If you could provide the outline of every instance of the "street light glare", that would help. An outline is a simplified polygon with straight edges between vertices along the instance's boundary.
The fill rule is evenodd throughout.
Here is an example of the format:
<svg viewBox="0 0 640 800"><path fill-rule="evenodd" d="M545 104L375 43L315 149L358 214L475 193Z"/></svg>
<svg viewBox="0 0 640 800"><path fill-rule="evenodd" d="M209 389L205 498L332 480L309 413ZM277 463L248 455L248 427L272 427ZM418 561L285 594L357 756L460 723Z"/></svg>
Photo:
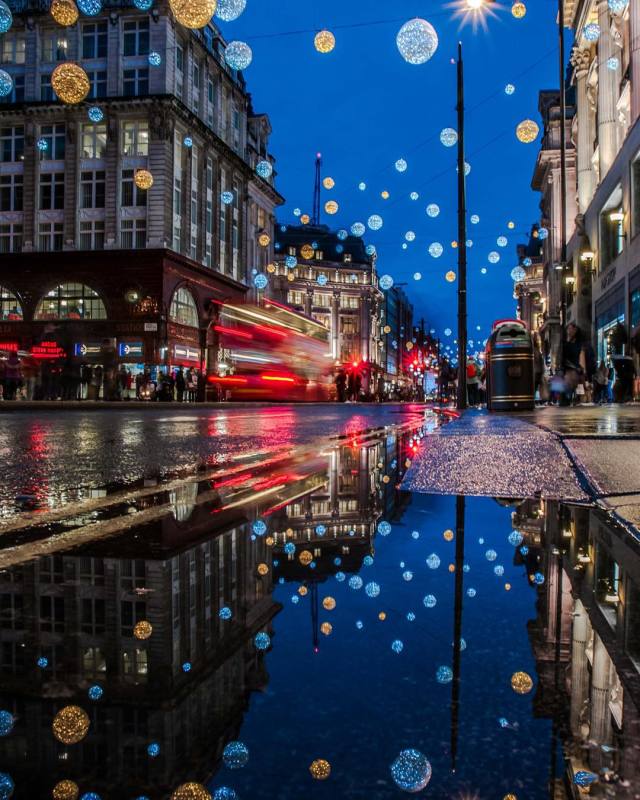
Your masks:
<svg viewBox="0 0 640 800"><path fill-rule="evenodd" d="M481 8L484 4L485 0L466 0L467 7L471 10L477 10Z"/></svg>

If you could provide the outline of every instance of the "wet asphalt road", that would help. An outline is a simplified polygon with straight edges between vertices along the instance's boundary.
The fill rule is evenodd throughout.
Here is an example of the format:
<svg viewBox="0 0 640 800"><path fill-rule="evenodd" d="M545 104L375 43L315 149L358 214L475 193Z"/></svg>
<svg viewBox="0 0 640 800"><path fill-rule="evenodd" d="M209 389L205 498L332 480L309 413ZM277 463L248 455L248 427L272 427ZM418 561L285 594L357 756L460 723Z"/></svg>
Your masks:
<svg viewBox="0 0 640 800"><path fill-rule="evenodd" d="M356 433L379 426L397 424L425 413L422 406L329 405L276 406L168 409L65 411L15 411L0 415L0 462L3 466L0 481L0 517L12 517L16 512L16 497L35 496L44 507L55 508L91 496L91 491L107 486L127 486L142 479L191 474L199 469L231 463L237 458L257 451L266 453L319 441L319 446L324 438Z"/></svg>

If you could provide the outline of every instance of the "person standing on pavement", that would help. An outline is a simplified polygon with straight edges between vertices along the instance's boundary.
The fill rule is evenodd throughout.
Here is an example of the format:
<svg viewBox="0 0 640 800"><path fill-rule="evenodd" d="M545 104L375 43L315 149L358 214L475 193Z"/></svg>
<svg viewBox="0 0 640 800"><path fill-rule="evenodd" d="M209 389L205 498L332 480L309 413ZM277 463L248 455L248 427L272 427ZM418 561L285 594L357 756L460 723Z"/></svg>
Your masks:
<svg viewBox="0 0 640 800"><path fill-rule="evenodd" d="M15 400L18 388L20 384L21 378L20 358L17 352L11 352L6 363L4 390L4 400Z"/></svg>
<svg viewBox="0 0 640 800"><path fill-rule="evenodd" d="M607 400L607 388L609 377L609 369L606 365L604 360L601 361L593 377L594 393L593 401L597 404L604 404Z"/></svg>
<svg viewBox="0 0 640 800"><path fill-rule="evenodd" d="M560 400L563 405L574 405L578 385L583 385L585 378L585 356L582 344L582 338L580 330L576 324L572 322L567 327L563 351L563 363L565 386L564 398Z"/></svg>
<svg viewBox="0 0 640 800"><path fill-rule="evenodd" d="M467 382L468 400L470 405L476 407L479 403L479 388L480 380L478 366L473 358L469 358L467 365Z"/></svg>
<svg viewBox="0 0 640 800"><path fill-rule="evenodd" d="M175 377L175 384L178 402L183 402L186 384L184 372L182 367L179 367Z"/></svg>
<svg viewBox="0 0 640 800"><path fill-rule="evenodd" d="M335 381L337 393L337 399L339 403L344 403L346 399L346 389L347 379L345 374L343 370L340 370L337 375Z"/></svg>
<svg viewBox="0 0 640 800"><path fill-rule="evenodd" d="M534 374L534 400L537 393L540 400L542 400L541 384L545 369L545 363L538 334L535 334L533 340Z"/></svg>

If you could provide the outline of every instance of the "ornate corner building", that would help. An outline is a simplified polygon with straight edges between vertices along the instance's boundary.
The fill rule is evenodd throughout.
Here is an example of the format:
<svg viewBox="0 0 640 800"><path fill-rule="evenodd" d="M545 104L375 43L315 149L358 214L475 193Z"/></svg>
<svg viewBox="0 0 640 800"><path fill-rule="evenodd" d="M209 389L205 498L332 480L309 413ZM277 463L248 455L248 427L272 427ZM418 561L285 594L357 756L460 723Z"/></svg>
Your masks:
<svg viewBox="0 0 640 800"><path fill-rule="evenodd" d="M224 60L225 43L213 22L196 32L178 25L165 2L156 3L150 12L141 11L129 0L107 2L97 16L82 16L69 28L56 23L42 0L8 0L15 18L11 29L0 38L0 66L11 75L13 87L0 106L0 350L102 363L105 346L133 371L186 366L208 370L216 343L210 327L216 303L244 298L252 269L264 270L272 258L272 247L258 245L261 232L273 239L274 209L284 201L274 187L273 159L267 150L271 130L268 116L254 112L242 73L230 68ZM51 86L51 72L65 60L80 64L90 80L90 93L83 103L68 106L58 100ZM142 191L134 180L138 169L152 173L153 185ZM264 179L255 170L260 162L268 164Z"/></svg>

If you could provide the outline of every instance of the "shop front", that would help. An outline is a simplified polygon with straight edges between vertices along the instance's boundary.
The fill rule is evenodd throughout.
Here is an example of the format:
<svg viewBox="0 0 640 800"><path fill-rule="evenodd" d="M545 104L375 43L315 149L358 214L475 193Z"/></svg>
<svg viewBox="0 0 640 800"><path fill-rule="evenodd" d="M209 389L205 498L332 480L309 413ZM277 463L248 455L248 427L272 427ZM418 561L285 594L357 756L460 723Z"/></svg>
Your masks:
<svg viewBox="0 0 640 800"><path fill-rule="evenodd" d="M595 316L596 350L598 362L603 360L608 364L616 349L614 333L618 325L625 326L627 317L626 312L625 281L623 278L595 302Z"/></svg>

